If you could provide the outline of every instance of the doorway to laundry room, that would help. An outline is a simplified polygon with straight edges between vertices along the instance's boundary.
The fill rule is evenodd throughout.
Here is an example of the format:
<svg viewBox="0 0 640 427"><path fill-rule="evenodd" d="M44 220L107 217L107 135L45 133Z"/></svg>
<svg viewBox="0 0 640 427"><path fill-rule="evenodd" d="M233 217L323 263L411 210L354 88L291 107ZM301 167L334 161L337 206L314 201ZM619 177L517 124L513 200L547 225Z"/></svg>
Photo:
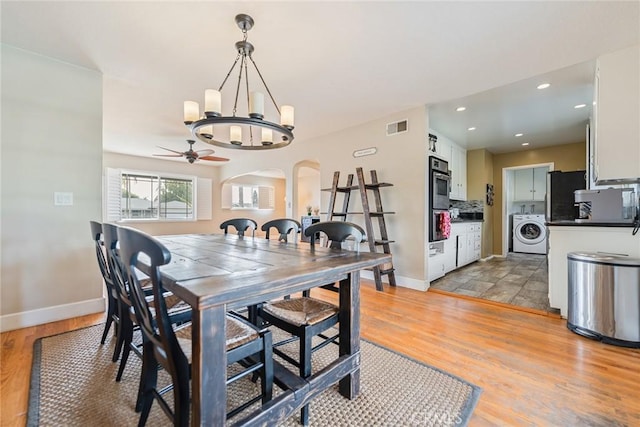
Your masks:
<svg viewBox="0 0 640 427"><path fill-rule="evenodd" d="M524 253L540 255L547 255L547 232L545 224L547 181L548 172L553 170L553 163L545 163L503 168L503 204L502 208L503 216L503 254L516 253Z"/></svg>

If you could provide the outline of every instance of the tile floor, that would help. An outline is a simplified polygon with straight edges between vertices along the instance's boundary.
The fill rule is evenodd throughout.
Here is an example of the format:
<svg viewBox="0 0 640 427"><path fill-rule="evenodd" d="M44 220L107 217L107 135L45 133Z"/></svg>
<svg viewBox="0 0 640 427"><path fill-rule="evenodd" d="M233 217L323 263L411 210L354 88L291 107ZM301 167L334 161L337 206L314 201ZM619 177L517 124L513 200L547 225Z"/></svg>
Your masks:
<svg viewBox="0 0 640 427"><path fill-rule="evenodd" d="M484 262L479 261L448 273L443 277L431 283L431 288L523 307L547 311L554 311L549 308L548 291L548 275L546 255L514 253L509 253L506 258L496 257Z"/></svg>

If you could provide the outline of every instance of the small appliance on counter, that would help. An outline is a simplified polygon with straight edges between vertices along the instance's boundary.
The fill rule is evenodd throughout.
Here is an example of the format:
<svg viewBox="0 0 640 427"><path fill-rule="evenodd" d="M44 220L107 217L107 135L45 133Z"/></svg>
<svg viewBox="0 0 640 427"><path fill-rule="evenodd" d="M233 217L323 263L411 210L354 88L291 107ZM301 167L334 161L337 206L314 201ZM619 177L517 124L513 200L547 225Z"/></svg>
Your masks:
<svg viewBox="0 0 640 427"><path fill-rule="evenodd" d="M637 210L635 190L629 188L607 188L609 189L587 190L575 190L574 195L575 205L578 210L578 217L575 222L628 223L633 223L635 219Z"/></svg>

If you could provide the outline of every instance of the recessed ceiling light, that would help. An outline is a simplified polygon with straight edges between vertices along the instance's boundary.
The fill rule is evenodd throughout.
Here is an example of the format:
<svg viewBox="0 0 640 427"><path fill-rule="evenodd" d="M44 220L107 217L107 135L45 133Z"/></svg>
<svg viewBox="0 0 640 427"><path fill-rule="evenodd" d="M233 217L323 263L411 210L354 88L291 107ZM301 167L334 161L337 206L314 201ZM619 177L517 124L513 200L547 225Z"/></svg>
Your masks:
<svg viewBox="0 0 640 427"><path fill-rule="evenodd" d="M575 105L574 108L577 109L583 108L586 107L586 104L577 104L579 105Z"/></svg>
<svg viewBox="0 0 640 427"><path fill-rule="evenodd" d="M519 137L523 136L523 133L519 133L515 134L515 137Z"/></svg>
<svg viewBox="0 0 640 427"><path fill-rule="evenodd" d="M528 142L524 142L523 144L522 142L522 146L527 146L530 144Z"/></svg>
<svg viewBox="0 0 640 427"><path fill-rule="evenodd" d="M466 109L466 107L464 107L460 106L462 107L457 107L456 110L458 112L465 111Z"/></svg>
<svg viewBox="0 0 640 427"><path fill-rule="evenodd" d="M471 131L476 130L476 127L470 127L469 126L468 131Z"/></svg>
<svg viewBox="0 0 640 427"><path fill-rule="evenodd" d="M550 85L549 83L544 83L539 85L538 84L537 89L545 89L551 86Z"/></svg>

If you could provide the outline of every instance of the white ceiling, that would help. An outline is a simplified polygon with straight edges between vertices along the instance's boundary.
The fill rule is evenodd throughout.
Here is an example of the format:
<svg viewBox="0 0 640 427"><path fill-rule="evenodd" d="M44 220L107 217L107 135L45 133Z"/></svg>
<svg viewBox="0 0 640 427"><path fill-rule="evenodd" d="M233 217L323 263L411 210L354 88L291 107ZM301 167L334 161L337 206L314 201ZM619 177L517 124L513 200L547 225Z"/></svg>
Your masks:
<svg viewBox="0 0 640 427"><path fill-rule="evenodd" d="M523 132L532 146L573 142L583 134L589 109L573 110L573 104L590 102L593 61L598 55L640 43L640 3L607 1L577 2L536 1L490 2L363 2L233 2L201 1L109 2L1 1L2 42L104 73L104 148L108 151L147 156L160 152L158 146L184 151L189 134L182 123L182 101L189 99L203 101L204 88L217 88L237 55L233 44L242 38L233 18L238 13L249 13L257 22L248 37L256 48L254 58L278 103L296 106L296 139L292 144L422 105L432 105L432 126L468 148L488 148L496 152L517 150L512 133ZM234 159L235 150L216 149L217 155ZM540 79L553 84L543 92L534 90ZM446 114L462 102L467 108L466 113ZM473 136L465 130L470 126L478 127ZM209 148L199 142L193 149Z"/></svg>

